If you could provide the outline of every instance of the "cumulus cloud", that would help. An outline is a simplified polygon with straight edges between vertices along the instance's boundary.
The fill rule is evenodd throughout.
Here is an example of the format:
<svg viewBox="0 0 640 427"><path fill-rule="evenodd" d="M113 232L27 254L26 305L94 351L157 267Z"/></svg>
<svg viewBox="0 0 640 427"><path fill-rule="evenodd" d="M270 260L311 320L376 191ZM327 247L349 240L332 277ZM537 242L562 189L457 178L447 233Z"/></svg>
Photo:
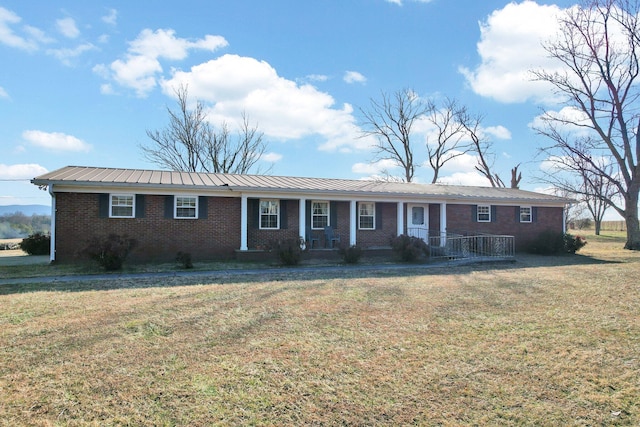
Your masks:
<svg viewBox="0 0 640 427"><path fill-rule="evenodd" d="M23 35L17 34L12 27L18 24L23 20L17 14L5 8L0 7L0 43L11 47L33 52L39 48L39 43L46 43L51 41L42 31L34 27L26 26L22 28Z"/></svg>
<svg viewBox="0 0 640 427"><path fill-rule="evenodd" d="M522 102L531 99L539 101L546 101L554 99L549 86L545 83L532 81L531 70L543 68L552 71L558 67L543 48L543 43L558 33L558 16L562 11L557 5L540 5L533 1L527 0L520 3L511 2L503 8L495 11L484 22L480 23L481 38L477 45L477 50L481 60L480 64L473 69L461 67L460 71L464 76L470 86L477 94L507 103Z"/></svg>
<svg viewBox="0 0 640 427"><path fill-rule="evenodd" d="M8 99L9 97L8 93L6 91L3 87L0 87L0 98L4 98Z"/></svg>
<svg viewBox="0 0 640 427"><path fill-rule="evenodd" d="M346 71L344 75L343 80L347 83L351 84L354 83L366 83L367 80L365 76L360 73L356 71Z"/></svg>
<svg viewBox="0 0 640 427"><path fill-rule="evenodd" d="M376 177L387 174L391 174L393 171L400 170L399 166L391 159L384 159L375 162L363 163L355 163L352 167L352 172L358 174L367 175L371 177Z"/></svg>
<svg viewBox="0 0 640 427"><path fill-rule="evenodd" d="M76 25L75 20L69 16L65 18L61 18L56 21L56 26L59 32L64 36L71 39L77 38L80 34L80 32Z"/></svg>
<svg viewBox="0 0 640 427"><path fill-rule="evenodd" d="M590 128L591 123L587 115L575 107L567 106L558 111L551 110L544 113L546 114L536 116L530 124L529 122L529 127L533 129L543 129L547 126L543 116L553 119L554 125L557 131L572 134L576 137L586 137L594 131Z"/></svg>
<svg viewBox="0 0 640 427"><path fill-rule="evenodd" d="M117 15L118 13L116 9L109 9L107 14L103 16L101 18L104 23L115 26L117 23Z"/></svg>
<svg viewBox="0 0 640 427"><path fill-rule="evenodd" d="M155 31L144 29L136 39L130 42L128 50L123 59L113 61L108 68L110 72L110 77L121 86L135 90L138 96L145 97L157 84L157 77L163 70L160 59L178 61L186 58L190 50L201 50L214 51L228 45L227 41L221 36L206 35L203 39L192 40L176 37L174 29L159 29ZM107 67L102 64L93 70L100 70L103 74Z"/></svg>
<svg viewBox="0 0 640 427"><path fill-rule="evenodd" d="M300 84L279 76L275 69L267 62L248 57L228 54L195 66L188 71L175 71L172 78L162 82L163 91L170 96L174 96L174 90L182 85L188 85L190 96L198 99L211 105L209 115L214 123L225 121L230 124L237 122L242 112L246 112L251 121L258 122L261 130L269 137L281 139L295 139L310 136L319 136L323 141L319 148L329 151L349 151L355 149L364 149L370 147L370 140L361 137L353 112L353 107L347 103L338 108L333 97L309 84Z"/></svg>
<svg viewBox="0 0 640 427"><path fill-rule="evenodd" d="M275 163L281 160L283 157L281 154L272 152L268 152L270 153L265 153L261 158L263 161L271 163Z"/></svg>
<svg viewBox="0 0 640 427"><path fill-rule="evenodd" d="M500 125L498 126L491 126L484 128L484 132L487 134L492 136L497 139L507 140L511 139L511 132L505 127Z"/></svg>
<svg viewBox="0 0 640 427"><path fill-rule="evenodd" d="M71 66L73 60L81 55L86 52L96 49L94 45L90 43L85 43L72 48L50 49L47 50L47 54L51 55L61 61L64 65Z"/></svg>
<svg viewBox="0 0 640 427"><path fill-rule="evenodd" d="M442 184L451 185L478 186L487 187L491 186L489 182L486 178L476 171L470 171L466 172L457 172L450 175L444 176L439 178L438 183Z"/></svg>
<svg viewBox="0 0 640 427"><path fill-rule="evenodd" d="M28 130L23 132L22 136L24 140L38 147L54 151L81 151L85 152L90 150L91 146L85 142L73 136L62 133L54 132L45 132L37 130Z"/></svg>
<svg viewBox="0 0 640 427"><path fill-rule="evenodd" d="M16 164L10 165L0 164L0 179L16 180L21 179L30 179L48 172L48 170L42 166L37 164Z"/></svg>

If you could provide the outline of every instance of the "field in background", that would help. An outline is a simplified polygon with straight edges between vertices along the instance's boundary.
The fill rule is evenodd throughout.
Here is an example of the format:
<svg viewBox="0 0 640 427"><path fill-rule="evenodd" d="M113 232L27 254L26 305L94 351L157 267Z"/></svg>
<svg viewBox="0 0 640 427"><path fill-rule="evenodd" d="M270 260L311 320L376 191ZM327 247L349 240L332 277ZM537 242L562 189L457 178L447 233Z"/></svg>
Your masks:
<svg viewBox="0 0 640 427"><path fill-rule="evenodd" d="M208 278L173 278L0 286L0 425L347 425L463 425L639 425L640 417L640 254L622 250L623 234L590 238L581 255L562 257L519 256L516 263L376 272L377 278L363 270L345 268L337 273L296 273L295 269L258 276L226 276L221 272Z"/></svg>

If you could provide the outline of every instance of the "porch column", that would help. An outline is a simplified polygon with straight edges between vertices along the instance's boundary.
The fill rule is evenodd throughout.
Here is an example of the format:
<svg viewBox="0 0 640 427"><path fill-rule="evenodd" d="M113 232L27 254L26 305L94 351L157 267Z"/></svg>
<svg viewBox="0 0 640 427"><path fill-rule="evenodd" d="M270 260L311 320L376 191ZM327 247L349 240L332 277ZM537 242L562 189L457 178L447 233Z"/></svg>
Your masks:
<svg viewBox="0 0 640 427"><path fill-rule="evenodd" d="M306 199L300 199L299 202L299 231L300 237L301 237L305 240L311 236L306 236Z"/></svg>
<svg viewBox="0 0 640 427"><path fill-rule="evenodd" d="M349 241L350 246L356 245L356 241L357 219L357 206L355 200L350 200L350 232Z"/></svg>
<svg viewBox="0 0 640 427"><path fill-rule="evenodd" d="M50 239L50 262L54 262L56 259L56 200L56 196L53 190L53 184L49 184L49 192L51 196L51 216Z"/></svg>
<svg viewBox="0 0 640 427"><path fill-rule="evenodd" d="M402 202L398 202L397 205L397 235L399 236L403 234L404 232L404 203Z"/></svg>
<svg viewBox="0 0 640 427"><path fill-rule="evenodd" d="M240 251L244 251L248 250L248 243L247 245L248 237L247 232L248 228L247 225L248 217L247 196L242 194L241 199L241 234Z"/></svg>
<svg viewBox="0 0 640 427"><path fill-rule="evenodd" d="M440 205L440 233L441 237L440 242L442 247L446 246L446 232L447 228L446 209L446 204L447 203L443 202Z"/></svg>

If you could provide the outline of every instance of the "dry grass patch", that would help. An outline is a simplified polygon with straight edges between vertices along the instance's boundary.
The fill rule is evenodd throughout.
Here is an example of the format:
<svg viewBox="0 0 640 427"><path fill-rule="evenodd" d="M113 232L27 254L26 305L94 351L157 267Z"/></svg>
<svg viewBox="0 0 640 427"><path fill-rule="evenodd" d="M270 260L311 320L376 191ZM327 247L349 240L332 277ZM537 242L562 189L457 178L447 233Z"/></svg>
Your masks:
<svg viewBox="0 0 640 427"><path fill-rule="evenodd" d="M151 283L130 281L51 285L41 288L3 288L0 305L0 425L150 425L336 425L458 425L462 424L515 425L638 425L640 421L640 254L623 251L592 259L587 251L598 254L600 242L592 241L585 249L586 256L551 258L526 256L514 264L388 271L373 277L362 271L345 269L343 278L286 272L261 277L173 278Z"/></svg>

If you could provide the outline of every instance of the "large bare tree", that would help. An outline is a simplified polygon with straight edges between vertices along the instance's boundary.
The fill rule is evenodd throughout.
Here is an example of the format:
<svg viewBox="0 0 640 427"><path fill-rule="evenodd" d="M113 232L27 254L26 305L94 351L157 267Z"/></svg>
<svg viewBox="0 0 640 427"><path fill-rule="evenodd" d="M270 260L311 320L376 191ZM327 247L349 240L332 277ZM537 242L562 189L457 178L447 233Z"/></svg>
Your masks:
<svg viewBox="0 0 640 427"><path fill-rule="evenodd" d="M176 111L168 107L169 123L165 128L158 130L147 130L147 135L153 142L149 145L142 145L141 148L146 159L163 167L178 171L246 174L255 169L255 173L267 173L255 167L267 149L263 134L250 124L246 114L242 113L242 121L236 135L231 133L226 122L222 123L219 129L215 129L208 119L204 105L201 101L196 101L193 107L189 107L188 87L182 86L175 90L178 107Z"/></svg>
<svg viewBox="0 0 640 427"><path fill-rule="evenodd" d="M545 50L563 67L563 71L539 70L533 72L538 79L550 83L565 100L567 105L580 113L575 115L546 113L542 115L543 124L537 131L551 139L552 144L546 148L547 153L555 153L557 157L573 158L582 163L589 174L613 185L616 189L621 201L606 200L625 219L627 231L626 249L640 250L640 225L638 219L638 202L640 187L640 143L640 84L638 77L640 70L639 56L640 52L640 11L638 0L591 0L569 10L560 18L561 30L559 37L546 43ZM567 127L581 130L581 132L566 132Z"/></svg>
<svg viewBox="0 0 640 427"><path fill-rule="evenodd" d="M391 96L383 92L379 101L371 98L369 110L360 109L364 119L364 136L372 136L376 139L375 152L375 161L390 160L396 165L403 169L405 182L413 182L416 165L414 158L414 142L412 138L413 128L417 121L427 112L428 106L410 89L404 89L396 92Z"/></svg>

